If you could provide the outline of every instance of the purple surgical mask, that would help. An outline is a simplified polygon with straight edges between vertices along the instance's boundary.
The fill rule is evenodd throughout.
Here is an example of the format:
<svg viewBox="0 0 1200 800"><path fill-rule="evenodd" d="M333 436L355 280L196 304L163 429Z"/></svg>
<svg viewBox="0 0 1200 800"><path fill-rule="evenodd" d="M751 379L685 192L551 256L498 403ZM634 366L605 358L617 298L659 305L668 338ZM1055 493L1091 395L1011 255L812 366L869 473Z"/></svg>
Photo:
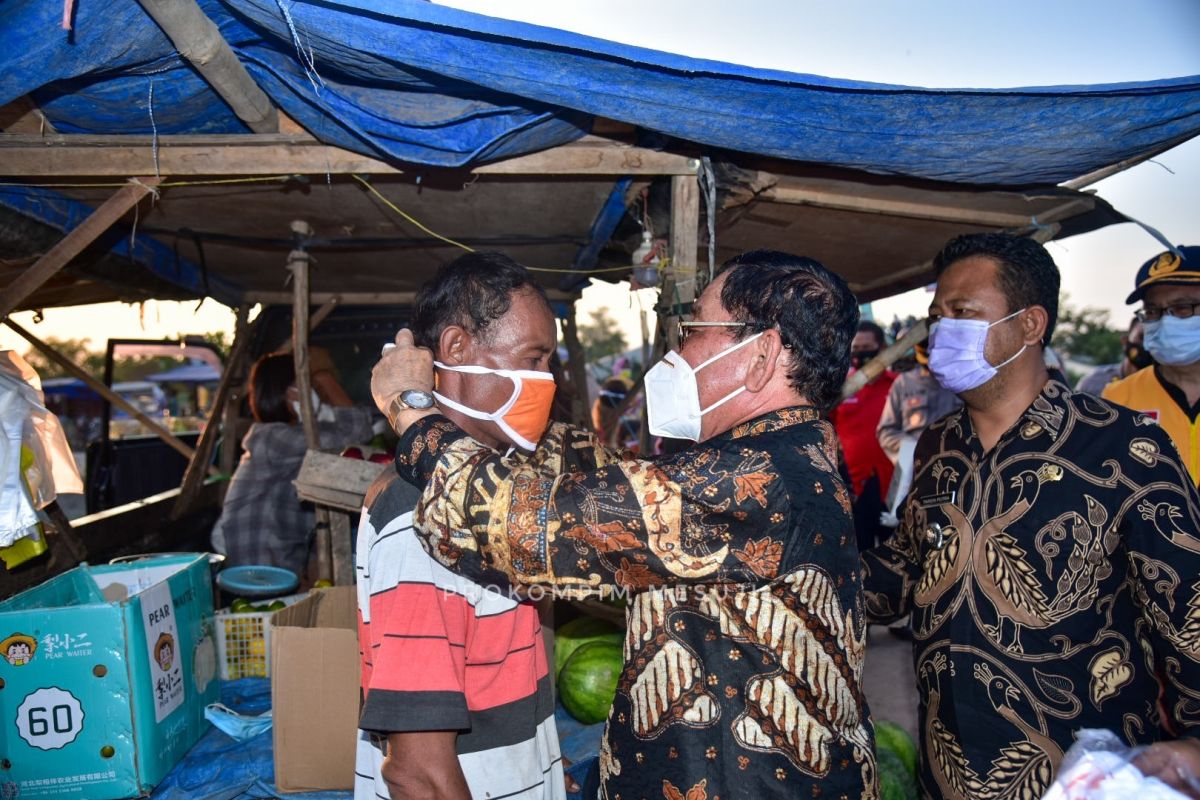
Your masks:
<svg viewBox="0 0 1200 800"><path fill-rule="evenodd" d="M943 387L957 394L979 387L993 378L999 369L1012 362L1026 350L1025 345L1011 357L998 365L992 366L985 357L985 349L989 330L993 326L1011 319L1026 310L1021 309L993 323L980 320L942 318L931 325L929 333L929 369Z"/></svg>

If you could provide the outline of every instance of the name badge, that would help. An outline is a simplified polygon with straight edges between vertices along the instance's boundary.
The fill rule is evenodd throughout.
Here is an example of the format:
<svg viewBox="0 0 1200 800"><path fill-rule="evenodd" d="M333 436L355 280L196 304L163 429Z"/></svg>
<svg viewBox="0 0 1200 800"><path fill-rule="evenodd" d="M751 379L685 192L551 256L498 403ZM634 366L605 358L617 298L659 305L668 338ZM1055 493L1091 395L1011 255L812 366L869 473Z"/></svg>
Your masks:
<svg viewBox="0 0 1200 800"><path fill-rule="evenodd" d="M956 490L944 493L922 496L917 499L918 504L921 508L928 509L935 508L945 504L955 504L957 495Z"/></svg>

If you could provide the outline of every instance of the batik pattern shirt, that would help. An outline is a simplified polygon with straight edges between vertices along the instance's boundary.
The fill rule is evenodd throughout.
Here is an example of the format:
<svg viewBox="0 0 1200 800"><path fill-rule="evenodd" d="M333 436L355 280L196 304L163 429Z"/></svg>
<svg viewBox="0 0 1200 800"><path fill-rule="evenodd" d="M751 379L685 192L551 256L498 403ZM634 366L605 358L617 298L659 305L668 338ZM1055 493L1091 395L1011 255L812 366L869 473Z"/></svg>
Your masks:
<svg viewBox="0 0 1200 800"><path fill-rule="evenodd" d="M622 459L587 472L553 475L526 463L509 463L468 438L442 417L428 417L412 427L399 444L397 466L403 478L426 488L415 512L416 526L431 553L447 567L476 581L545 585L585 594L609 585L631 590L623 668L601 751L602 792L609 800L647 798L875 797L877 789L872 732L861 687L865 637L849 492L836 471L836 441L831 427L806 407L767 414L682 453L651 460ZM544 437L538 448L578 446L593 439L575 431L567 440Z"/></svg>
<svg viewBox="0 0 1200 800"><path fill-rule="evenodd" d="M912 611L916 675L919 685L923 791L930 796L950 798L1040 798L1050 783L1061 758L1079 728L1112 728L1131 745L1200 733L1200 511L1196 491L1167 434L1149 419L1051 380L1015 425L985 454L965 409L950 414L927 429L916 449L914 482L897 535L864 557L866 603L870 621L886 622Z"/></svg>

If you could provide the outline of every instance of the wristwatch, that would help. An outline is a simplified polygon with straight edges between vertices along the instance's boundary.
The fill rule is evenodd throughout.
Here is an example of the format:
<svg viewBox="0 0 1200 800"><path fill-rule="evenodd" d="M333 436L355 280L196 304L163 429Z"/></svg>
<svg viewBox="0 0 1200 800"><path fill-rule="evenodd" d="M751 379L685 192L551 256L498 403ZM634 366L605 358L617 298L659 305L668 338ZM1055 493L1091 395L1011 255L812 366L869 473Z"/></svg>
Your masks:
<svg viewBox="0 0 1200 800"><path fill-rule="evenodd" d="M426 409L431 408L434 404L434 398L431 392L420 390L406 390L401 392L396 400L402 405L409 408L418 409Z"/></svg>
<svg viewBox="0 0 1200 800"><path fill-rule="evenodd" d="M433 395L429 392L421 390L404 390L390 402L386 412L387 419L393 430L397 429L396 422L400 412L405 409L414 409L423 410L432 408L434 401Z"/></svg>

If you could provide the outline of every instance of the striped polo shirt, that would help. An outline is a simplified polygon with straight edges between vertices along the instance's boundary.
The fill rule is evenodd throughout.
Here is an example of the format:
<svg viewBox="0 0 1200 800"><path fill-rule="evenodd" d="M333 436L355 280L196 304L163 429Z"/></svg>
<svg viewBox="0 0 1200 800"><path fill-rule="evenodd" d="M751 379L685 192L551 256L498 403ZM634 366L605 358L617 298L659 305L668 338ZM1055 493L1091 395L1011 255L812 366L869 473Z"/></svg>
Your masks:
<svg viewBox="0 0 1200 800"><path fill-rule="evenodd" d="M547 658L536 606L516 601L449 572L425 552L412 531L412 510L418 494L388 469L367 494L358 532L356 559L363 699L356 764L356 800L391 800L381 772L389 732L456 730L458 759L473 798L493 800L566 797Z"/></svg>

